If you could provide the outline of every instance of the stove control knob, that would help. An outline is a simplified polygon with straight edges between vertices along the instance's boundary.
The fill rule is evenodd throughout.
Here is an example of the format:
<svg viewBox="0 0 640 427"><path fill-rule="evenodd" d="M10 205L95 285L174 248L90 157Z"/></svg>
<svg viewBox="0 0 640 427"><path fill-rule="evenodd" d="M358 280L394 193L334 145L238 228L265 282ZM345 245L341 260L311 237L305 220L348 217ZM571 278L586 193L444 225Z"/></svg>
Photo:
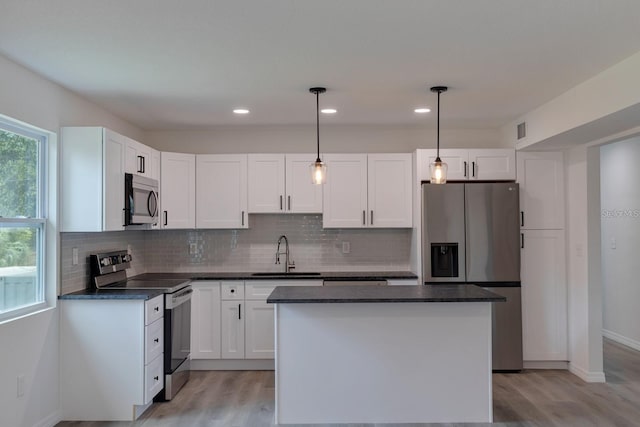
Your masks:
<svg viewBox="0 0 640 427"><path fill-rule="evenodd" d="M101 265L103 266L107 266L111 264L111 259L107 257L108 258L102 258L100 262Z"/></svg>

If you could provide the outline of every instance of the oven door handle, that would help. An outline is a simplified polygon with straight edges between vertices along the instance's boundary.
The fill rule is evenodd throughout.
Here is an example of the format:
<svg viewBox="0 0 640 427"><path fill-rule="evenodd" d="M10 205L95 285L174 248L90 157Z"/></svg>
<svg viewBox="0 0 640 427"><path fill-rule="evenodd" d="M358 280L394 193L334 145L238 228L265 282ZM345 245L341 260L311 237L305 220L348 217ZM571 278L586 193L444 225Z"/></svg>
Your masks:
<svg viewBox="0 0 640 427"><path fill-rule="evenodd" d="M180 291L174 294L172 294L170 299L166 303L166 309L173 309L189 301L190 301L193 291L191 287Z"/></svg>

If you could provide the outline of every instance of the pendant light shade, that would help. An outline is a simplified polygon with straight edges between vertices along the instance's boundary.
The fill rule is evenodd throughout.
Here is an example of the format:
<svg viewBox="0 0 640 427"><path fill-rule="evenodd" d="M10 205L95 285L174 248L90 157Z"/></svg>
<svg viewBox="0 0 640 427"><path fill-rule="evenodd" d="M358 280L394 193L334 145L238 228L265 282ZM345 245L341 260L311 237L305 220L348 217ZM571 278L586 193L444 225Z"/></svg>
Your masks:
<svg viewBox="0 0 640 427"><path fill-rule="evenodd" d="M310 168L312 183L317 185L324 184L326 181L327 165L321 160L319 152L319 144L320 140L319 135L319 94L326 92L326 88L322 87L313 87L308 90L316 95L316 118L317 150L317 156L316 161L311 164Z"/></svg>
<svg viewBox="0 0 640 427"><path fill-rule="evenodd" d="M434 162L430 164L430 182L433 184L442 184L446 183L447 177L447 164L440 159L439 152L440 116L440 94L448 90L447 86L434 86L429 89L433 92L437 92L438 96L437 105L437 149L436 158Z"/></svg>

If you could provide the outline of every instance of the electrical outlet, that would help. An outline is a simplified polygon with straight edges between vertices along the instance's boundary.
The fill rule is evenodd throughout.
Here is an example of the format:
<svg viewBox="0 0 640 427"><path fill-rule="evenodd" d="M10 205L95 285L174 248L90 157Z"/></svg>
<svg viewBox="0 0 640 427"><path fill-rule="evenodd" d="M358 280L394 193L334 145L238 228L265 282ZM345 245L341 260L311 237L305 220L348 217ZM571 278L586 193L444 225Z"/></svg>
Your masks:
<svg viewBox="0 0 640 427"><path fill-rule="evenodd" d="M22 374L17 376L17 397L22 397L24 396L25 388L25 378L24 374Z"/></svg>
<svg viewBox="0 0 640 427"><path fill-rule="evenodd" d="M197 254L197 243L190 243L189 247L189 251L190 255L194 255Z"/></svg>
<svg viewBox="0 0 640 427"><path fill-rule="evenodd" d="M610 248L612 249L616 249L617 247L617 242L615 238L611 238L610 244Z"/></svg>
<svg viewBox="0 0 640 427"><path fill-rule="evenodd" d="M76 247L72 248L72 265L78 265L79 260L78 259L78 249L79 248Z"/></svg>
<svg viewBox="0 0 640 427"><path fill-rule="evenodd" d="M347 254L350 253L350 242L348 241L343 241L342 244L342 252L343 254Z"/></svg>

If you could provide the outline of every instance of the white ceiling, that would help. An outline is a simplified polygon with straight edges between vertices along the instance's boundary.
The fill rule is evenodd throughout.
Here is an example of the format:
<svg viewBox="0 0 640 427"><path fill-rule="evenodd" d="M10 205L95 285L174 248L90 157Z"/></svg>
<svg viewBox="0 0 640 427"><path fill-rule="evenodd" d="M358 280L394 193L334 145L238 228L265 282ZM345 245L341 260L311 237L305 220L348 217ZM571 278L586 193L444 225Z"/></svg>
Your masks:
<svg viewBox="0 0 640 427"><path fill-rule="evenodd" d="M88 98L145 129L201 129L223 125L315 123L315 99L307 88L321 84L329 89L320 99L321 106L338 108L338 114L321 118L322 123L349 124L434 124L436 95L428 91L431 85L451 86L441 99L443 125L463 127L497 127L534 108L640 50L640 1L632 0L181 0L0 0L0 53ZM427 105L434 111L427 117L413 113L413 108ZM236 116L230 110L241 106L251 109L250 116Z"/></svg>

